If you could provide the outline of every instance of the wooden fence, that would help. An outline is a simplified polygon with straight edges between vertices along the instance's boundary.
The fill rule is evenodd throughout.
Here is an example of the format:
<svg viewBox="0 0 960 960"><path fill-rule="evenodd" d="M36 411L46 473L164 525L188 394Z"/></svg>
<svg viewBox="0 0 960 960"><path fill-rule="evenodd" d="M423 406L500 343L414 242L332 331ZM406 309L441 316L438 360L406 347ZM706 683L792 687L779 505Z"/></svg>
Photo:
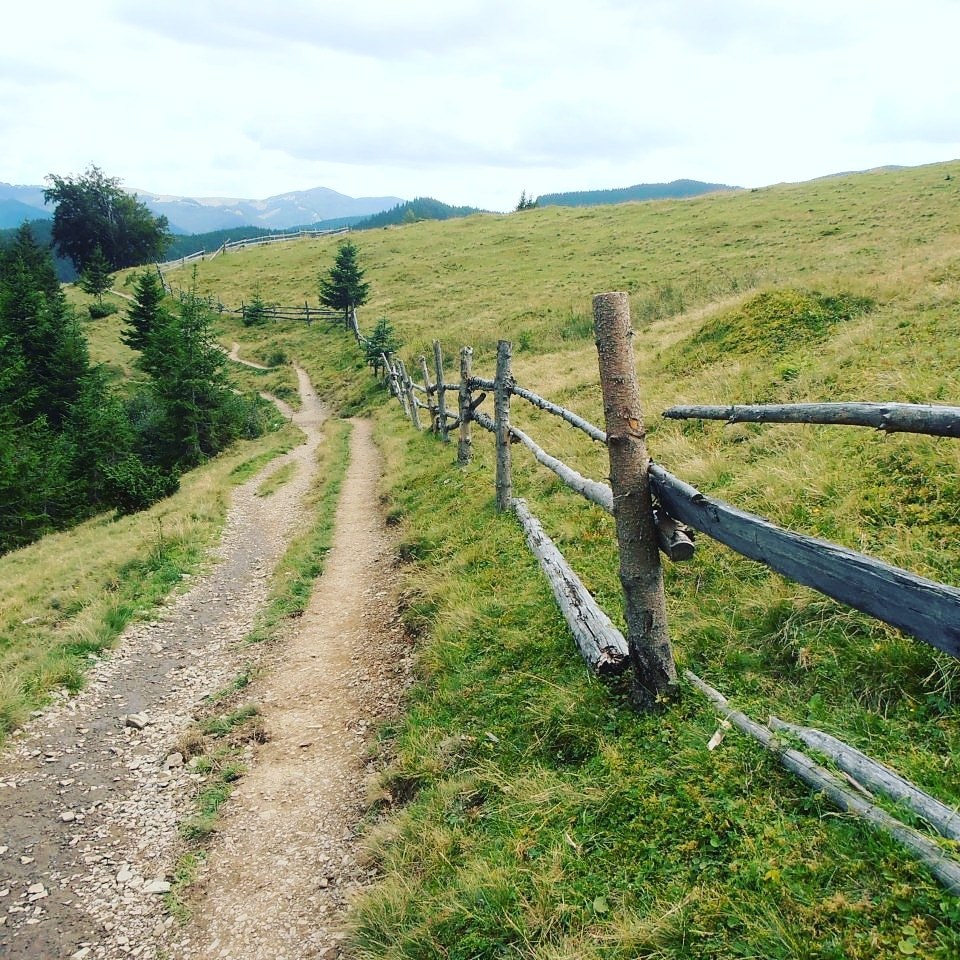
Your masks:
<svg viewBox="0 0 960 960"><path fill-rule="evenodd" d="M458 431L457 460L469 463L473 450L472 424L494 435L496 449L494 490L497 509L514 511L586 662L597 674L618 674L633 666L632 691L636 705L651 710L678 695L678 683L667 628L659 552L676 562L689 559L694 553L693 530L701 532L792 579L896 627L954 657L960 657L960 589L938 583L827 541L784 530L764 519L707 496L650 461L646 448L627 294L615 293L594 297L594 321L605 415L605 429L515 383L511 373L511 344L500 340L493 379L473 375L471 347L460 349L460 379L456 382L446 379L439 340L433 342L433 372L425 356L417 359L423 382L416 382L398 357L381 356L387 385L416 429L423 429L422 411L443 443ZM627 636L613 625L542 528L524 500L513 497L511 449L518 444L574 491L615 518ZM758 741L786 767L842 808L881 829L912 851L952 893L960 895L960 866L936 842L896 819L861 794L862 784L845 772L846 782L776 736L785 730L822 752L829 735L772 720L766 728L733 708L721 694L688 670L683 677L727 720ZM775 422L849 424L951 437L960 436L960 408L899 404L851 404L847 403L732 407L674 407L663 416ZM608 449L610 485L586 477L547 451L510 420L511 399L518 398L565 421ZM833 758L844 771L846 762L875 789L911 806L943 835L960 841L960 814L918 790L888 769L837 740ZM479 409L492 396L493 416ZM456 414L448 408L448 398L455 398Z"/></svg>
<svg viewBox="0 0 960 960"><path fill-rule="evenodd" d="M191 291L171 284L160 271L158 266L158 273L165 292L169 295L178 297L182 302L193 296L209 309L218 313L237 316L245 318L256 310L258 322L266 321L289 320L305 322L308 326L315 321L324 321L332 323L344 323L343 313L321 305L312 307L306 299L302 305L247 304L242 302L239 307L230 307L212 295L198 296Z"/></svg>
<svg viewBox="0 0 960 960"><path fill-rule="evenodd" d="M295 232L275 234L247 239L225 242L220 247L210 252L203 250L182 257L156 264L158 270L162 276L164 272L184 266L188 264L214 258L231 252L253 247L268 245L302 239L311 239L336 235L349 232L348 227L334 229L314 231L306 230L299 230Z"/></svg>

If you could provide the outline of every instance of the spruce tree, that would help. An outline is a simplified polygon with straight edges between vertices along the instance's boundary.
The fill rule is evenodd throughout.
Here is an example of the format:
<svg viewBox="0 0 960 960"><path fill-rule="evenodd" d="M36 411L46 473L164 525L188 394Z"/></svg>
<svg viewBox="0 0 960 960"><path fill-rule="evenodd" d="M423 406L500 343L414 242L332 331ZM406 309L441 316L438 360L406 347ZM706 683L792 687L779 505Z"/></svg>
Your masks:
<svg viewBox="0 0 960 960"><path fill-rule="evenodd" d="M112 276L109 265L99 244L98 244L81 274L79 280L79 284L82 290L88 294L97 298L97 303L103 305L103 294L111 288L112 282Z"/></svg>
<svg viewBox="0 0 960 960"><path fill-rule="evenodd" d="M367 301L369 293L369 284L363 281L364 271L357 262L358 248L350 241L345 241L339 246L334 265L326 275L320 277L319 283L321 303L333 309L344 311L344 327L350 329L352 312Z"/></svg>

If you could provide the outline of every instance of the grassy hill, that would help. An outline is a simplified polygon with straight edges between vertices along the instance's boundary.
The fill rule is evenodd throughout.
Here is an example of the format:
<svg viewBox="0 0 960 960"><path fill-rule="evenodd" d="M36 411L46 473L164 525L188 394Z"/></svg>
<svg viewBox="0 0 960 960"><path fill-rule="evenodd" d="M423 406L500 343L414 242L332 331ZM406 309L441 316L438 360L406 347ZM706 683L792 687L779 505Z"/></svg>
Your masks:
<svg viewBox="0 0 960 960"><path fill-rule="evenodd" d="M383 488L408 568L404 615L418 642L419 679L404 719L384 733L394 758L371 802L383 813L370 844L385 880L356 910L358 955L414 958L873 957L956 957L960 951L960 905L895 845L831 809L735 732L708 753L717 718L693 690L660 717L638 717L626 708L624 688L587 677L514 519L493 513L492 455L481 435L474 465L458 470L452 450L411 430L381 396L343 332L288 323L252 329L224 319L222 334L258 358L280 349L306 366L321 391L344 410L373 409L388 469ZM701 489L798 531L825 537L947 583L960 584L960 446L956 442L834 428L676 423L658 417L672 403L857 399L960 403L960 162L669 202L585 209L553 207L358 234L355 239L373 291L360 324L388 316L414 359L439 336L451 365L460 344L475 346L474 369L489 376L498 337L513 339L517 380L602 424L590 311L594 292L629 290L652 455ZM960 805L960 673L957 662L702 539L695 560L666 570L669 613L677 656L758 719L768 714L821 727L889 763L947 802ZM620 602L611 522L517 454L514 485L615 620ZM272 303L315 302L318 276L334 261L335 239L250 250L199 265L198 286L231 305L257 290ZM606 474L605 452L517 404L517 420L550 450L597 479Z"/></svg>

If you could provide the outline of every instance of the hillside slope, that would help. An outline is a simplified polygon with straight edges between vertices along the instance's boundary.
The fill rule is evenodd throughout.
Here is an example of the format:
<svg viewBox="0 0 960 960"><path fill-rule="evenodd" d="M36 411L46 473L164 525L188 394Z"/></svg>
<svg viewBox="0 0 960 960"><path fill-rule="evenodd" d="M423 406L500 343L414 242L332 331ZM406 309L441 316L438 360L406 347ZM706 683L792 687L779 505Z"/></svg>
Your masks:
<svg viewBox="0 0 960 960"><path fill-rule="evenodd" d="M404 539L409 625L420 634L420 677L406 720L390 731L395 759L376 796L388 814L371 841L385 881L358 909L356 943L362 957L486 957L955 957L960 950L960 906L896 846L832 810L734 732L708 753L717 718L692 691L660 717L636 717L625 706L623 689L587 678L514 520L492 512L491 451L479 436L474 466L456 470L451 450L410 430L393 408L376 413L390 472L385 492ZM365 328L386 314L404 339L408 369L438 336L451 363L460 344L475 346L474 369L489 376L497 337L512 338L519 382L602 423L589 305L592 293L613 289L630 291L652 454L685 480L792 529L830 539L947 583L960 584L960 444L836 428L680 424L659 420L671 403L857 399L960 403L960 163L860 175L684 201L585 209L551 208L363 234L356 238L374 297L360 315ZM669 614L677 656L759 719L771 713L843 736L953 805L960 803L960 672L955 661L704 540L694 562L667 568ZM517 456L514 481L600 602L616 618L620 603L611 522ZM334 241L308 241L202 264L197 283L230 304L257 289L281 304L316 297L316 277L333 263ZM262 357L279 347L302 362L335 402L355 408L377 396L349 340L293 323L260 328L225 325L225 334ZM594 478L606 475L605 452L516 405L517 419L546 447ZM810 323L810 304L857 304Z"/></svg>

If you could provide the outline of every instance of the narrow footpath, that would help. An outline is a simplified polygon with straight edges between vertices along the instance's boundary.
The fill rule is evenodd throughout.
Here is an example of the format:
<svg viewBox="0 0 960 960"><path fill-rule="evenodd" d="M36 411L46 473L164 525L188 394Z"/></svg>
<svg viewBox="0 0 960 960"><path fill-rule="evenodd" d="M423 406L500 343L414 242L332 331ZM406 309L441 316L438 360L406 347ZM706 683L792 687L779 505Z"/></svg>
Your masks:
<svg viewBox="0 0 960 960"><path fill-rule="evenodd" d="M207 696L227 686L250 657L237 647L266 601L270 574L304 517L303 499L314 481L323 410L304 372L298 370L302 407L293 417L307 440L235 491L215 564L148 622L135 624L123 634L113 652L90 669L86 688L73 698L62 696L14 736L0 755L0 957L15 960L213 957L283 957L336 956L343 906L352 889L367 880L353 847L364 788L362 760L373 718L396 707L405 683L408 655L396 617L389 550L374 491L379 466L367 423L355 426L351 469L342 500L362 498L345 525L338 517L337 546L329 556L320 594L337 599L315 602L281 645L264 655L262 679L248 691L260 704L271 741L260 748L250 772L224 810L223 830L214 842L193 920L183 928L166 912L164 897L183 846L177 826L189 814L200 776L170 757ZM254 495L266 476L292 460L298 466L294 477L267 498ZM258 925L282 926L263 948L244 933L244 913ZM251 847L273 833L274 849ZM298 925L298 916L310 917L310 928ZM362 553L368 565L348 564ZM393 660L382 645L395 646ZM309 898L328 889L321 902Z"/></svg>

